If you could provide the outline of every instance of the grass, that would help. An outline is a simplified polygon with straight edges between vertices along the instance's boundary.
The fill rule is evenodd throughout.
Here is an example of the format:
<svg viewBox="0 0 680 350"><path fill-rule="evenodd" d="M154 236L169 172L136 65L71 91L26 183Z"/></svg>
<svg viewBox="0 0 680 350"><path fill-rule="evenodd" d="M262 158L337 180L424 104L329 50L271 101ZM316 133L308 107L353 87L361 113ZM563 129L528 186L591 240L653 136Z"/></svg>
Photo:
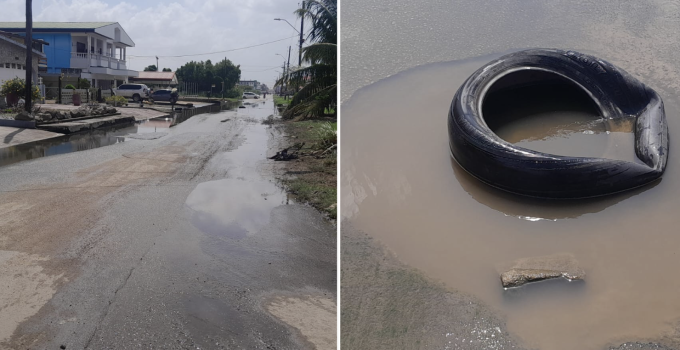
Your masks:
<svg viewBox="0 0 680 350"><path fill-rule="evenodd" d="M286 99L283 97L278 95L274 95L274 102L276 106L282 105L287 107L290 102L290 99Z"/></svg>
<svg viewBox="0 0 680 350"><path fill-rule="evenodd" d="M325 182L317 178L304 176L306 177L289 180L285 180L284 183L288 188L291 193L295 195L298 199L310 204L319 210L327 214L334 219L337 217L336 211L337 190L336 186L330 186Z"/></svg>

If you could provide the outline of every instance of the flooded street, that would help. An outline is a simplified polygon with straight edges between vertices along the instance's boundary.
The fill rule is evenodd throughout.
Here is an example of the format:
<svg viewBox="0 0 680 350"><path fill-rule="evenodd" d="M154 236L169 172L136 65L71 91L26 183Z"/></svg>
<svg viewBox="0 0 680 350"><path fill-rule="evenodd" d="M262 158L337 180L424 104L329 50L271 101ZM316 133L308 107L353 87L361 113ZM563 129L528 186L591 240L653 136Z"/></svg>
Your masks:
<svg viewBox="0 0 680 350"><path fill-rule="evenodd" d="M404 264L445 285L448 292L471 296L497 313L521 347L541 349L608 349L629 341L656 342L677 347L680 322L680 283L677 279L679 236L674 232L680 221L675 213L680 197L678 160L680 156L671 142L668 166L662 180L631 191L596 199L567 201L540 200L513 195L491 188L466 173L450 156L446 123L449 106L458 87L478 68L506 53L528 47L551 47L579 49L612 62L655 89L664 100L670 138L679 133L678 63L669 52L678 46L677 4L668 1L580 3L569 7L538 2L508 1L493 11L484 12L485 4L469 3L417 9L401 0L382 7L350 1L342 6L344 24L343 75L341 199L344 221L371 237ZM540 89L510 92L485 102L485 119L499 136L522 147L559 154L635 160L631 123L612 124L602 122L586 101L568 91ZM571 254L586 273L584 281L555 280L504 290L499 277L504 267L519 259L562 254ZM414 337L422 330L457 320L445 319L414 321L409 327ZM419 300L417 294L400 298L399 307L410 310ZM345 249L343 240L343 261L358 255L359 247ZM343 292L343 314L356 312L354 304L345 300ZM432 15L429 27L416 25L418 17ZM426 338L434 348L444 348L446 343L434 338ZM377 42L375 50L359 50L370 41ZM354 343L371 337L370 333L349 339ZM398 58L385 64L385 51ZM494 115L508 115L512 117L494 122ZM395 295L395 285L386 287L387 295ZM353 35L357 32L368 33L369 39ZM350 242L356 243L356 234L348 234ZM356 289L359 282L348 278ZM436 38L445 44L435 47ZM366 18L380 18L372 24ZM378 305L373 313L383 312ZM421 343L413 348L427 348Z"/></svg>
<svg viewBox="0 0 680 350"><path fill-rule="evenodd" d="M336 267L335 227L313 208L293 203L276 180L276 166L267 158L282 135L261 122L276 112L271 98L238 110L195 115L173 126L172 120L153 120L106 134L101 138L120 136L126 140L80 152L69 152L7 165L0 169L0 282L17 287L0 291L1 313L7 315L0 324L0 349L35 348L165 348L331 349L335 344ZM22 287L36 290L31 296L15 292Z"/></svg>

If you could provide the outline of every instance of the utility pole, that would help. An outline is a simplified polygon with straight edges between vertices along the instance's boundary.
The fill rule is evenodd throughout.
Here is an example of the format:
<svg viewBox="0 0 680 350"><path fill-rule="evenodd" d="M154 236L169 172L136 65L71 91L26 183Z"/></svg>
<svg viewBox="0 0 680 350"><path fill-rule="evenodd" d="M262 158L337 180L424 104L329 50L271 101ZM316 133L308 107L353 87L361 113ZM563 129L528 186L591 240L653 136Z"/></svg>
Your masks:
<svg viewBox="0 0 680 350"><path fill-rule="evenodd" d="M158 64L158 56L156 56L156 62L157 60L156 69L157 72L160 71Z"/></svg>
<svg viewBox="0 0 680 350"><path fill-rule="evenodd" d="M289 75L290 72L290 60L291 46L289 46L288 58L287 67L287 71ZM290 79L290 77L287 78ZM287 97L287 92L286 95Z"/></svg>
<svg viewBox="0 0 680 350"><path fill-rule="evenodd" d="M301 65L302 50L304 26L304 14L301 18L301 24L299 44L299 58L298 67L302 66ZM305 6L305 2L303 1L302 1L302 8L303 10Z"/></svg>
<svg viewBox="0 0 680 350"><path fill-rule="evenodd" d="M283 73L282 78L282 82L283 82L281 89L280 94L281 96L281 93L285 93L286 79L287 79L286 70L285 60L282 67Z"/></svg>
<svg viewBox="0 0 680 350"><path fill-rule="evenodd" d="M32 67L33 69L32 59L32 0L26 0L26 36L25 40L26 48L26 80L25 103L24 105L26 112L31 113L32 98Z"/></svg>

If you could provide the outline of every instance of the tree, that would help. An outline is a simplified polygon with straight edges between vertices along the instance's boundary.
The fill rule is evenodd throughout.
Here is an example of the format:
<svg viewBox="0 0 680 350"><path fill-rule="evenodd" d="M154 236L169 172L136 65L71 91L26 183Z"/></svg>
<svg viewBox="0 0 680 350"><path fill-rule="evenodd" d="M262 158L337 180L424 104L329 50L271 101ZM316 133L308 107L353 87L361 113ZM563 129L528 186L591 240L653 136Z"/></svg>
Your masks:
<svg viewBox="0 0 680 350"><path fill-rule="evenodd" d="M169 68L163 68L162 72L171 72L173 71Z"/></svg>
<svg viewBox="0 0 680 350"><path fill-rule="evenodd" d="M150 65L146 67L145 66L144 71L154 71L154 72L158 70L159 69L155 66L157 65Z"/></svg>
<svg viewBox="0 0 680 350"><path fill-rule="evenodd" d="M299 91L294 95L288 107L283 114L283 118L291 118L300 114L303 118L312 117L319 117L336 109L337 101L337 0L305 0L303 7L294 12L303 20L309 20L312 25L308 37L312 44L302 49L303 57L303 62L311 64L305 67L299 67L287 74L277 82L278 87L284 84L293 87L301 87Z"/></svg>
<svg viewBox="0 0 680 350"><path fill-rule="evenodd" d="M183 82L188 82L197 83L200 90L205 91L211 90L211 85L221 86L223 81L225 90L232 90L240 78L240 66L233 64L229 59L225 59L215 64L213 64L210 60L197 62L193 61L187 63L178 68L175 72L178 79Z"/></svg>

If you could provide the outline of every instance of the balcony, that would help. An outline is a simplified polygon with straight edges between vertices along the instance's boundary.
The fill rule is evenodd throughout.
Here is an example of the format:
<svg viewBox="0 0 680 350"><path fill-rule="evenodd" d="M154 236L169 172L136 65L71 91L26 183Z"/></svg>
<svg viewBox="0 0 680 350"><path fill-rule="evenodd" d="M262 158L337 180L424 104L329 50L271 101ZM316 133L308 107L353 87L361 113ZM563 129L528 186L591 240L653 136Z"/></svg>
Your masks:
<svg viewBox="0 0 680 350"><path fill-rule="evenodd" d="M88 53L72 52L71 55L71 68L80 68L97 67L101 67L119 70L126 70L126 61L120 60L114 57L110 57L106 55L100 54L94 54L88 55Z"/></svg>

